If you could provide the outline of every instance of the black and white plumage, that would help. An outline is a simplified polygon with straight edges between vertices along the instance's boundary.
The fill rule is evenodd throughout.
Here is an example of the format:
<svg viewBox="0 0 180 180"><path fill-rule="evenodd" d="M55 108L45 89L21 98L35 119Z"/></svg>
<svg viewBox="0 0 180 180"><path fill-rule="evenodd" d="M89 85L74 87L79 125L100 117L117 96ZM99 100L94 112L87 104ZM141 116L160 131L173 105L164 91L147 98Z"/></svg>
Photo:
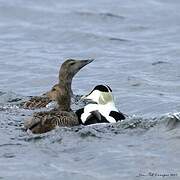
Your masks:
<svg viewBox="0 0 180 180"><path fill-rule="evenodd" d="M76 113L79 119L80 123L87 125L97 123L114 123L118 121L124 120L125 118L124 114L119 111L116 107L114 101L113 94L112 96L112 91L110 87L106 85L98 85L87 95L82 97L82 99L84 99L91 100L92 102L88 104L83 108L76 111Z"/></svg>

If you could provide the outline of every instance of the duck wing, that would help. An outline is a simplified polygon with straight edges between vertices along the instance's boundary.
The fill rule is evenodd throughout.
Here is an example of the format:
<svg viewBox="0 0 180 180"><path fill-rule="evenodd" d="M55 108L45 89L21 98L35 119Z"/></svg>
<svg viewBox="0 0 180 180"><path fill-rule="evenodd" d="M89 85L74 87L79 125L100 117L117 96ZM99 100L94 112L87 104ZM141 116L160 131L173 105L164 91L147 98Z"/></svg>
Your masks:
<svg viewBox="0 0 180 180"><path fill-rule="evenodd" d="M77 117L75 113L71 112L54 110L49 111L39 112L34 113L32 118L28 119L24 124L25 129L28 130L28 129L31 130L32 133L38 134L47 132L54 129L58 126L65 126L70 127L74 126L79 125L78 117Z"/></svg>
<svg viewBox="0 0 180 180"><path fill-rule="evenodd" d="M89 120L93 118L97 119L97 122L102 120L102 116L100 112L98 110L90 112L92 114L88 116L86 120L88 121Z"/></svg>
<svg viewBox="0 0 180 180"><path fill-rule="evenodd" d="M31 109L40 108L47 107L45 106L51 102L51 101L48 97L44 96L34 96L36 97L32 97L30 100L23 102L20 104L22 108L23 107L25 109Z"/></svg>

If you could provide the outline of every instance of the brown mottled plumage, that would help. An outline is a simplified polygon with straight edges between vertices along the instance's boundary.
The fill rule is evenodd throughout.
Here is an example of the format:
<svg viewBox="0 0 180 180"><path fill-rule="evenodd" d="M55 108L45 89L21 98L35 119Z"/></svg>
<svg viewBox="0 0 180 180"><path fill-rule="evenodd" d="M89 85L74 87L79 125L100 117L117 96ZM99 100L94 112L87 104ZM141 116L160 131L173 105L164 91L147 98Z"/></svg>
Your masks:
<svg viewBox="0 0 180 180"><path fill-rule="evenodd" d="M55 84L52 88L52 89L43 95L47 96L50 100L54 101L57 101L58 93L61 91L60 86L59 84Z"/></svg>
<svg viewBox="0 0 180 180"><path fill-rule="evenodd" d="M47 107L45 106L51 102L52 100L48 98L50 97L45 96L35 96L33 97L29 100L25 102L23 102L19 105L25 109L33 109Z"/></svg>
<svg viewBox="0 0 180 180"><path fill-rule="evenodd" d="M57 96L60 86L59 84L62 78L66 78L68 85L70 88L70 92L72 97L73 95L71 87L72 81L72 80L76 73L82 68L86 65L88 64L93 60L88 60L88 62L87 64L86 60L79 60L67 59L62 65L59 72L59 83L55 84L52 88L51 90L46 93L45 93L41 96L35 96L31 98L27 101L21 103L20 106L24 108L25 109L33 109L46 107L46 105L50 103L52 101L56 101ZM73 66L70 66L70 63L74 63Z"/></svg>
<svg viewBox="0 0 180 180"><path fill-rule="evenodd" d="M51 90L44 94L42 95L44 96L35 96L33 97L29 100L25 102L22 102L20 105L25 109L33 109L46 107L50 102L55 101L56 101L57 97L57 95L60 89L59 84L55 84L52 88Z"/></svg>
<svg viewBox="0 0 180 180"><path fill-rule="evenodd" d="M79 125L79 123L78 118L74 112L60 111L57 109L53 109L53 110L45 112L40 112L34 113L33 118L30 119L25 122L24 126L29 128L26 128L30 130L35 134L38 134L47 132L56 128L56 127L63 126L61 127L65 126L69 127Z"/></svg>
<svg viewBox="0 0 180 180"><path fill-rule="evenodd" d="M72 77L84 66L93 61L91 60L83 60L79 61L71 60L67 60L62 64L59 75L59 82L57 90L56 89L57 94L56 98L55 98L58 104L58 108L48 111L34 113L32 118L28 119L24 124L25 129L28 130L28 129L32 131L32 133L36 133L36 134L40 133L44 133L49 131L57 127L58 126L72 126L79 125L79 121L77 115L72 111L70 107L71 101L71 93L72 95L71 87Z"/></svg>

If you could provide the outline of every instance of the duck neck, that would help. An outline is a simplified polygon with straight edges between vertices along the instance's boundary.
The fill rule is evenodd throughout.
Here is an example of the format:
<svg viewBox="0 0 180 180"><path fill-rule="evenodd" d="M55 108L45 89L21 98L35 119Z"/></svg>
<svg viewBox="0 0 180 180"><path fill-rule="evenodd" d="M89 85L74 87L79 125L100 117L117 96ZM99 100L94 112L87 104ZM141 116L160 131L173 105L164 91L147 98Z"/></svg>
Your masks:
<svg viewBox="0 0 180 180"><path fill-rule="evenodd" d="M62 81L61 83L60 81L60 85L61 93L57 100L58 101L58 105L59 105L58 109L62 111L71 111L70 104L71 106L71 90L70 88L71 86L72 85L67 82Z"/></svg>
<svg viewBox="0 0 180 180"><path fill-rule="evenodd" d="M60 72L59 83L61 87L64 87L69 90L71 98L73 95L73 93L71 88L72 84L72 78L66 74L65 76L62 72L62 75Z"/></svg>

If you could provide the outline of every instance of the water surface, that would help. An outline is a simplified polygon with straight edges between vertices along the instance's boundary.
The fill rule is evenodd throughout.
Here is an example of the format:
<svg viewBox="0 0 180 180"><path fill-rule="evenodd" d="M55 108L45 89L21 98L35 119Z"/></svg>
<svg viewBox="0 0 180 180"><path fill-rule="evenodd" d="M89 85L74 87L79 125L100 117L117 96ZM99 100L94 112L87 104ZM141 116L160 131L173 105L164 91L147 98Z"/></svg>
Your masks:
<svg viewBox="0 0 180 180"><path fill-rule="evenodd" d="M180 1L149 0L150 1L132 0L123 1L115 0L104 0L50 1L16 0L18 1L0 0L0 112L0 179L7 179L57 179L108 179L155 179L149 173L168 174L173 173L177 175L164 178L171 179L179 179L180 173L179 116L169 116L180 111L180 59L180 10ZM24 120L34 112L17 108L18 102L13 102L19 99L25 99L32 95L39 95L50 89L53 84L57 82L59 67L66 58L76 58L80 59L95 58L94 62L88 65L77 74L73 82L73 90L75 94L84 94L90 91L95 85L103 83L110 85L113 91L117 107L123 112L130 116L126 122L114 124L71 128L61 128L43 135L37 136L30 135L20 129Z"/></svg>

